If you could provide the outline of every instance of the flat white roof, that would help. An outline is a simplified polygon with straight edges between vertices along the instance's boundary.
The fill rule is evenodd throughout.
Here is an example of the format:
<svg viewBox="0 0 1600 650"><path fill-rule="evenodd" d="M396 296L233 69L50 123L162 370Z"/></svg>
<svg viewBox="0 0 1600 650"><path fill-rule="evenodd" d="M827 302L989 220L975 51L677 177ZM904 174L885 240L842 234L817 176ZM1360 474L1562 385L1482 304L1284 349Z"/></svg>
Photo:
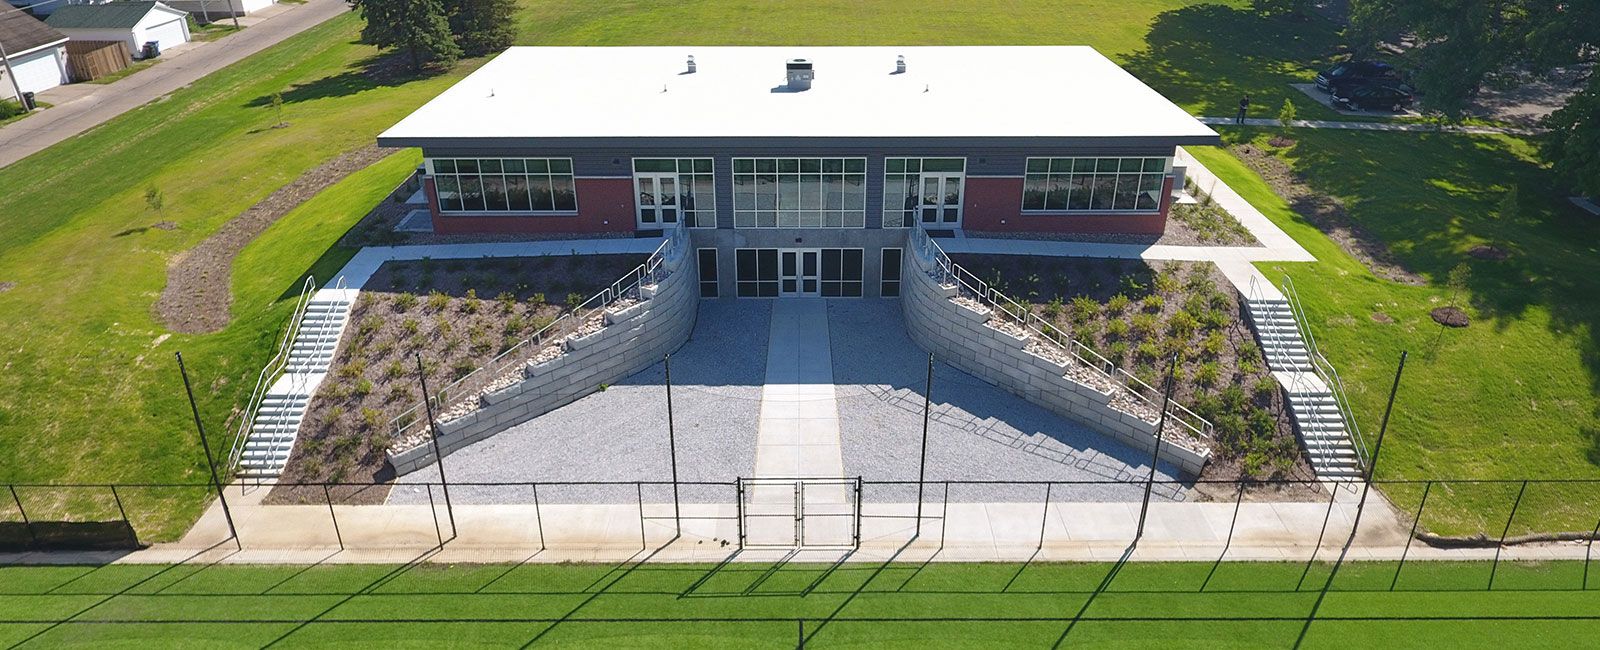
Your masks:
<svg viewBox="0 0 1600 650"><path fill-rule="evenodd" d="M379 136L395 144L419 144L421 140L493 138L766 137L837 138L951 137L955 138L1124 137L1216 138L1215 132L1088 46L1000 47L512 47ZM797 92L787 89L786 61L799 57L813 62L815 78L809 90ZM898 55L906 57L906 73L894 74ZM698 71L686 74L689 55L694 56Z"/></svg>

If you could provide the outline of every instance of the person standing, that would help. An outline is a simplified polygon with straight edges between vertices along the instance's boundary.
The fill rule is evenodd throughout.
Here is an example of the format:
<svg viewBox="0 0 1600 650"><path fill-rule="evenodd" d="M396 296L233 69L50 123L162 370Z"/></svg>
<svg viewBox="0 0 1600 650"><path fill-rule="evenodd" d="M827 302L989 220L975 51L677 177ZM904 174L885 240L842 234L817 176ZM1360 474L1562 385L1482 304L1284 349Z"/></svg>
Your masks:
<svg viewBox="0 0 1600 650"><path fill-rule="evenodd" d="M1251 101L1247 93L1239 100L1238 111L1236 118L1236 124L1243 126L1250 102Z"/></svg>

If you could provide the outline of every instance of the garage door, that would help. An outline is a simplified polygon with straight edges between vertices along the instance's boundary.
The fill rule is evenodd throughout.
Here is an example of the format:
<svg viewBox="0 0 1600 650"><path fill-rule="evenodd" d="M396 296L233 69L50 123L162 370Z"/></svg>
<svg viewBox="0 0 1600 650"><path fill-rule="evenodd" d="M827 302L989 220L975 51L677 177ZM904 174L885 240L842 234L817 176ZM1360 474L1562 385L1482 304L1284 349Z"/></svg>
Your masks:
<svg viewBox="0 0 1600 650"><path fill-rule="evenodd" d="M185 42L182 18L170 22L152 27L145 32L145 41L158 41L162 51L168 50ZM136 44L142 49L144 40Z"/></svg>

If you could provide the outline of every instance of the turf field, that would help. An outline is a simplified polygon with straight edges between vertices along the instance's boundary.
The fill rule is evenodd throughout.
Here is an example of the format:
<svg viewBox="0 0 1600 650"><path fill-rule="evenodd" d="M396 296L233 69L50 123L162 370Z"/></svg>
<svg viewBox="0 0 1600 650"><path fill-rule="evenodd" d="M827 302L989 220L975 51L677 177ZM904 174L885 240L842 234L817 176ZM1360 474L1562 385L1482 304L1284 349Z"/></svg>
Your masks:
<svg viewBox="0 0 1600 650"><path fill-rule="evenodd" d="M1104 647L1581 647L1600 637L1600 576L1587 576L1585 562L1533 564L1427 563L1371 563L1345 565L1193 562L1160 564L794 564L324 565L320 566L134 565L0 568L0 645L28 647L308 647L323 646L508 647L795 647L802 641L814 647L1038 647L1056 645Z"/></svg>

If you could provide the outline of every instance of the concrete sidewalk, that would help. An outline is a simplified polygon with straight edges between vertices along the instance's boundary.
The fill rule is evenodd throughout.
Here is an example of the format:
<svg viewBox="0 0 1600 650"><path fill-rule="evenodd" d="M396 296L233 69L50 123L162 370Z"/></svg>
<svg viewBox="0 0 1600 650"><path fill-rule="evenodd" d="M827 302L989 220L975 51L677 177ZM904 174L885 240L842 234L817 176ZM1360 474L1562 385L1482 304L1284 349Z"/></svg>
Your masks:
<svg viewBox="0 0 1600 650"><path fill-rule="evenodd" d="M1457 125L1439 125L1415 123L1338 121L1326 120L1291 120L1289 127L1300 128L1373 131L1382 132L1438 132L1472 134L1504 134L1524 136L1537 135L1545 131L1537 129ZM1195 118L1200 122L1209 125L1221 125L1226 126L1239 125L1234 117L1204 116ZM1276 119L1264 118L1245 118L1243 126L1280 128L1282 124Z"/></svg>
<svg viewBox="0 0 1600 650"><path fill-rule="evenodd" d="M273 13L248 28L215 41L187 48L170 59L110 84L101 85L77 84L41 94L40 100L55 104L52 108L0 128L0 169L62 141L82 133L119 115L176 91L212 73L347 11L349 7L341 0L308 0L304 5Z"/></svg>

